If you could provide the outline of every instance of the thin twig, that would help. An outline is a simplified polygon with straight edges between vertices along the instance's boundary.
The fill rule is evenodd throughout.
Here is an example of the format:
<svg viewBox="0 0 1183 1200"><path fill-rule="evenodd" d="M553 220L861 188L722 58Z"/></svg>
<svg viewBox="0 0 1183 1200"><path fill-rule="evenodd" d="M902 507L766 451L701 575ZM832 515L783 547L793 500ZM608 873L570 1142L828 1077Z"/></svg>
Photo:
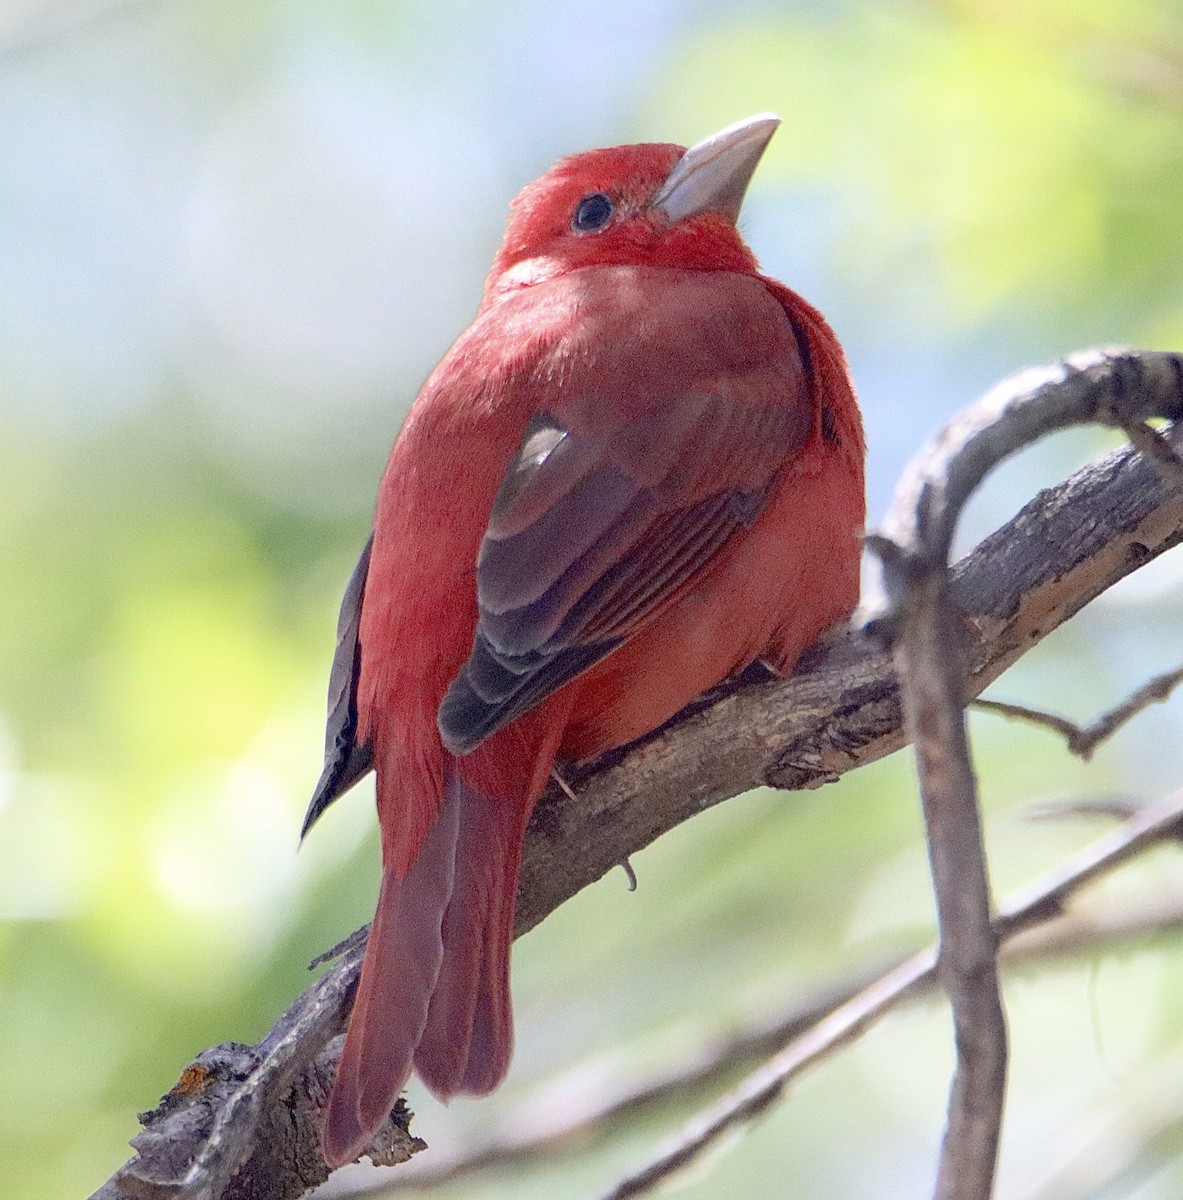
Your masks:
<svg viewBox="0 0 1183 1200"><path fill-rule="evenodd" d="M735 1090L690 1122L665 1151L603 1195L603 1200L625 1200L647 1194L673 1174L688 1166L727 1132L752 1120L780 1097L791 1082L869 1028L901 1002L936 980L937 948L929 947L892 968L747 1077ZM1126 863L1153 845L1179 836L1183 820L1183 795L1182 791L1161 804L1153 805L1075 854L1034 883L1012 896L991 923L1000 944L1061 914L1072 897L1086 885Z"/></svg>
<svg viewBox="0 0 1183 1200"><path fill-rule="evenodd" d="M988 698L978 697L970 702L970 707L976 710L995 714L1006 718L1047 728L1062 736L1070 747L1075 739L1081 736L1082 727L1069 719L1054 713L1010 702L1000 701Z"/></svg>
<svg viewBox="0 0 1183 1200"><path fill-rule="evenodd" d="M1101 793L1093 796L1037 802L1028 806L1025 813L1028 821L1059 822L1071 817L1106 818L1126 821L1145 806L1140 798L1120 793Z"/></svg>
<svg viewBox="0 0 1183 1200"><path fill-rule="evenodd" d="M1167 700L1183 681L1183 666L1153 677L1124 700L1086 726L1081 726L1062 716L1026 706L980 698L972 702L975 708L1049 728L1064 737L1070 752L1087 761L1100 744L1152 704Z"/></svg>

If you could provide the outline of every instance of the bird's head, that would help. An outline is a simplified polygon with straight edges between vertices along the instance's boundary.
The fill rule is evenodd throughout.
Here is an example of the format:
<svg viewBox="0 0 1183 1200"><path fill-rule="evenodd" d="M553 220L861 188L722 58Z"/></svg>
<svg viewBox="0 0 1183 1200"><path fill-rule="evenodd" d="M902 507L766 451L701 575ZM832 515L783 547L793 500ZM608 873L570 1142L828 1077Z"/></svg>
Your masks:
<svg viewBox="0 0 1183 1200"><path fill-rule="evenodd" d="M666 266L693 269L751 271L756 261L737 230L736 222L748 183L780 119L766 113L739 122L688 149L672 144L642 144L595 150L567 157L521 192L511 206L511 217L486 285L486 299L586 266L621 264Z"/></svg>

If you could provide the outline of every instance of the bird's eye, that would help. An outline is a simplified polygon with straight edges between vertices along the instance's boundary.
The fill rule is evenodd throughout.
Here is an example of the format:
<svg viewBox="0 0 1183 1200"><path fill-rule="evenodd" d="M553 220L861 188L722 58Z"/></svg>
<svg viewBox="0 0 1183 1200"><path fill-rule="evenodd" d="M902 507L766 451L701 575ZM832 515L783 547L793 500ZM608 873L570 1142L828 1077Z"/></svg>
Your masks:
<svg viewBox="0 0 1183 1200"><path fill-rule="evenodd" d="M609 224L614 214L614 204L608 196L601 192L594 192L585 196L579 201L572 219L572 228L578 233L589 233L601 231Z"/></svg>

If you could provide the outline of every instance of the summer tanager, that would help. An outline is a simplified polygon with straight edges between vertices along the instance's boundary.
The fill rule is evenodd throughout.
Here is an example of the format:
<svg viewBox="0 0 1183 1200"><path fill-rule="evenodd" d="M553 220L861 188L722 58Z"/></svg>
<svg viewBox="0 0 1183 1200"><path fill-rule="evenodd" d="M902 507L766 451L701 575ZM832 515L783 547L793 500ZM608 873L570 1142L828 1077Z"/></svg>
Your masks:
<svg viewBox="0 0 1183 1200"><path fill-rule="evenodd" d="M376 771L383 863L380 894L323 1133L323 1156L334 1167L358 1157L414 1069L436 1096L488 1093L506 1074L513 1044L508 965L522 844L529 816L557 762L585 760L655 729L706 689L759 659L785 674L823 630L847 616L856 603L863 519L863 434L843 352L823 317L787 287L762 275L735 225L746 186L779 121L760 115L692 147L651 143L592 151L566 158L517 197L476 316L423 386L392 449L379 491L372 536L345 594L331 679L326 764L304 826L370 768Z"/></svg>

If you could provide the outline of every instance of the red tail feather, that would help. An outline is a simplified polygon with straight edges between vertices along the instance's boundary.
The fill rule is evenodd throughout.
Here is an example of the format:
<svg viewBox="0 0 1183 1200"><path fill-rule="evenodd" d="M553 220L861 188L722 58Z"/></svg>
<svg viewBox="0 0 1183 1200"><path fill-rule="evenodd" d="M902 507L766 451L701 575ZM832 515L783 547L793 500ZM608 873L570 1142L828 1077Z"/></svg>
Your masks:
<svg viewBox="0 0 1183 1200"><path fill-rule="evenodd" d="M460 783L462 810L455 885L444 925L445 956L429 1010L427 1026L415 1055L414 1068L433 1093L445 1100L458 1093L485 1094L494 1089L507 1074L512 1048L512 1015L509 988L509 956L524 817L521 806L492 799L468 783Z"/></svg>
<svg viewBox="0 0 1183 1200"><path fill-rule="evenodd" d="M412 867L401 881L390 869L384 870L378 905L368 941L358 989L322 1136L326 1164L336 1166L355 1160L388 1113L411 1072L413 1058L428 1018L428 1009L445 953L441 929L453 887L461 803L456 788L447 788L438 817Z"/></svg>
<svg viewBox="0 0 1183 1200"><path fill-rule="evenodd" d="M509 953L524 820L520 806L493 800L452 773L438 819L404 880L385 870L353 1012L326 1118L323 1146L326 1163L333 1167L356 1159L389 1112L414 1067L428 1087L443 1100L459 1093L485 1094L497 1086L508 1071L513 1039L509 984Z"/></svg>

